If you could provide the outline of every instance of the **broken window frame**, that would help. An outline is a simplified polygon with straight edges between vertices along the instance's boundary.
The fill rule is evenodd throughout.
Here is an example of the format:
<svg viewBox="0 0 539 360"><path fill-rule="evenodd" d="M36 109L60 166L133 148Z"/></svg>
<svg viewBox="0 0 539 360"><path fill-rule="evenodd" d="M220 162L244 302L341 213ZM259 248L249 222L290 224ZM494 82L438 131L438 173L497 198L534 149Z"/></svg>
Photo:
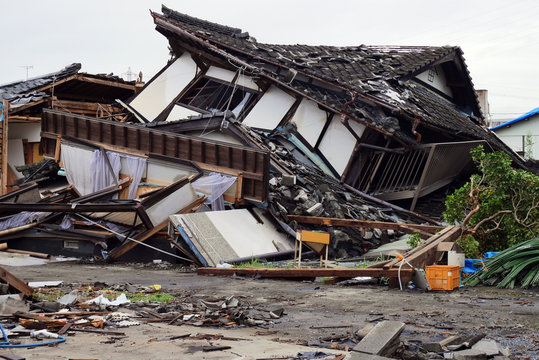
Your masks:
<svg viewBox="0 0 539 360"><path fill-rule="evenodd" d="M202 75L194 81L184 93L174 104L202 113L224 112L226 110L233 111L238 120L242 117L252 108L260 94L260 92L239 85L235 85L223 80L208 76ZM245 95L238 101L230 100L230 95L235 95L239 91L249 95L246 99ZM209 87L207 86L218 86L218 91L209 91L202 95L200 93ZM205 96L212 99L195 104L192 103L202 96ZM245 102L238 112L234 112L240 104ZM217 105L217 106L211 109L211 105ZM185 100L189 98L189 102ZM215 103L217 99L217 104Z"/></svg>

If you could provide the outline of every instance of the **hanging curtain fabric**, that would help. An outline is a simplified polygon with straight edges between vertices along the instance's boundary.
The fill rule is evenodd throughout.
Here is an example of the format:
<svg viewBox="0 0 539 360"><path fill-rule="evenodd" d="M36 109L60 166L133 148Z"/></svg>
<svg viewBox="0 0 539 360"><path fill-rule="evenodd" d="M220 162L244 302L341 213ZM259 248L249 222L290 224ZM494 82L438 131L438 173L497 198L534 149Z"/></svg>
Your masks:
<svg viewBox="0 0 539 360"><path fill-rule="evenodd" d="M89 173L88 165L91 161L93 154L84 149L62 143L61 146L61 160L64 166L68 183L74 186L77 191L82 195L86 195L92 193L92 177Z"/></svg>
<svg viewBox="0 0 539 360"><path fill-rule="evenodd" d="M129 190L128 199L135 199L136 197L138 188L143 175L146 168L146 159L138 157L126 156L126 158L129 175L132 179L132 181Z"/></svg>
<svg viewBox="0 0 539 360"><path fill-rule="evenodd" d="M199 179L192 183L192 185L195 191L203 193L209 196L205 203L210 204L213 211L224 210L224 204L223 195L230 186L236 181L236 177L232 176L228 176L217 173L211 173L207 176Z"/></svg>
<svg viewBox="0 0 539 360"><path fill-rule="evenodd" d="M108 186L115 184L118 180L121 166L120 157L117 153L109 152L105 152L112 168L112 173L101 150L95 150L90 164L90 170L93 178L92 191L95 192L100 190Z"/></svg>

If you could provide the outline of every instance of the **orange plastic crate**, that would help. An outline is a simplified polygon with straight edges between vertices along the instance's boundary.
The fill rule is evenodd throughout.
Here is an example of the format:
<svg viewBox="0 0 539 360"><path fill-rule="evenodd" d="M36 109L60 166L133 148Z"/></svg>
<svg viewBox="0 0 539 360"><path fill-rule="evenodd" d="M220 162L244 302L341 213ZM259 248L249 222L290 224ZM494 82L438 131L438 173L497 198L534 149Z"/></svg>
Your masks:
<svg viewBox="0 0 539 360"><path fill-rule="evenodd" d="M432 265L426 267L426 275L429 285L432 290L452 290L459 287L460 279L460 269L458 265Z"/></svg>

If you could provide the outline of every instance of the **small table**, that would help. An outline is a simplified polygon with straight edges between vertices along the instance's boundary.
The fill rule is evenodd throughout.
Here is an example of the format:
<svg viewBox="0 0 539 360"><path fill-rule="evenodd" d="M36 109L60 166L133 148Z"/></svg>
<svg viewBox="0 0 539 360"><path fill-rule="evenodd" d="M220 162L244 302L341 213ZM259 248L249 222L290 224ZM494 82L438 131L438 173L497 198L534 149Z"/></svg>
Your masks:
<svg viewBox="0 0 539 360"><path fill-rule="evenodd" d="M314 248L317 246L310 246L314 251L320 254L320 267L322 267L323 254L325 251L325 268L327 268L328 251L328 247L330 242L330 237L329 233L323 232L313 231L299 230L296 234L295 248L294 255L294 265L296 268L296 259L298 259L298 263L297 268L301 268L302 245L304 242L308 245L309 244L322 244L322 247L318 250ZM299 256L298 253L298 241L299 243Z"/></svg>

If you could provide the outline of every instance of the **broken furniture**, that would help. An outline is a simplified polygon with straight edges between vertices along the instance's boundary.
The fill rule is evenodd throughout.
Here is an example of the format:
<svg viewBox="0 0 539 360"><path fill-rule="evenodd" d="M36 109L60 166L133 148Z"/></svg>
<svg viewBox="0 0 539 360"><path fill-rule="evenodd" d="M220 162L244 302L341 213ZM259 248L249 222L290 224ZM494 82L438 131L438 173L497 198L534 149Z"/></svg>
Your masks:
<svg viewBox="0 0 539 360"><path fill-rule="evenodd" d="M323 253L325 253L325 263L324 261L325 268L327 268L328 254L329 245L330 241L330 234L325 232L317 231L313 231L301 230L296 233L294 253L294 267L301 268L302 251L303 243L304 243L320 255L320 268L322 264ZM297 246L299 241L299 247Z"/></svg>

